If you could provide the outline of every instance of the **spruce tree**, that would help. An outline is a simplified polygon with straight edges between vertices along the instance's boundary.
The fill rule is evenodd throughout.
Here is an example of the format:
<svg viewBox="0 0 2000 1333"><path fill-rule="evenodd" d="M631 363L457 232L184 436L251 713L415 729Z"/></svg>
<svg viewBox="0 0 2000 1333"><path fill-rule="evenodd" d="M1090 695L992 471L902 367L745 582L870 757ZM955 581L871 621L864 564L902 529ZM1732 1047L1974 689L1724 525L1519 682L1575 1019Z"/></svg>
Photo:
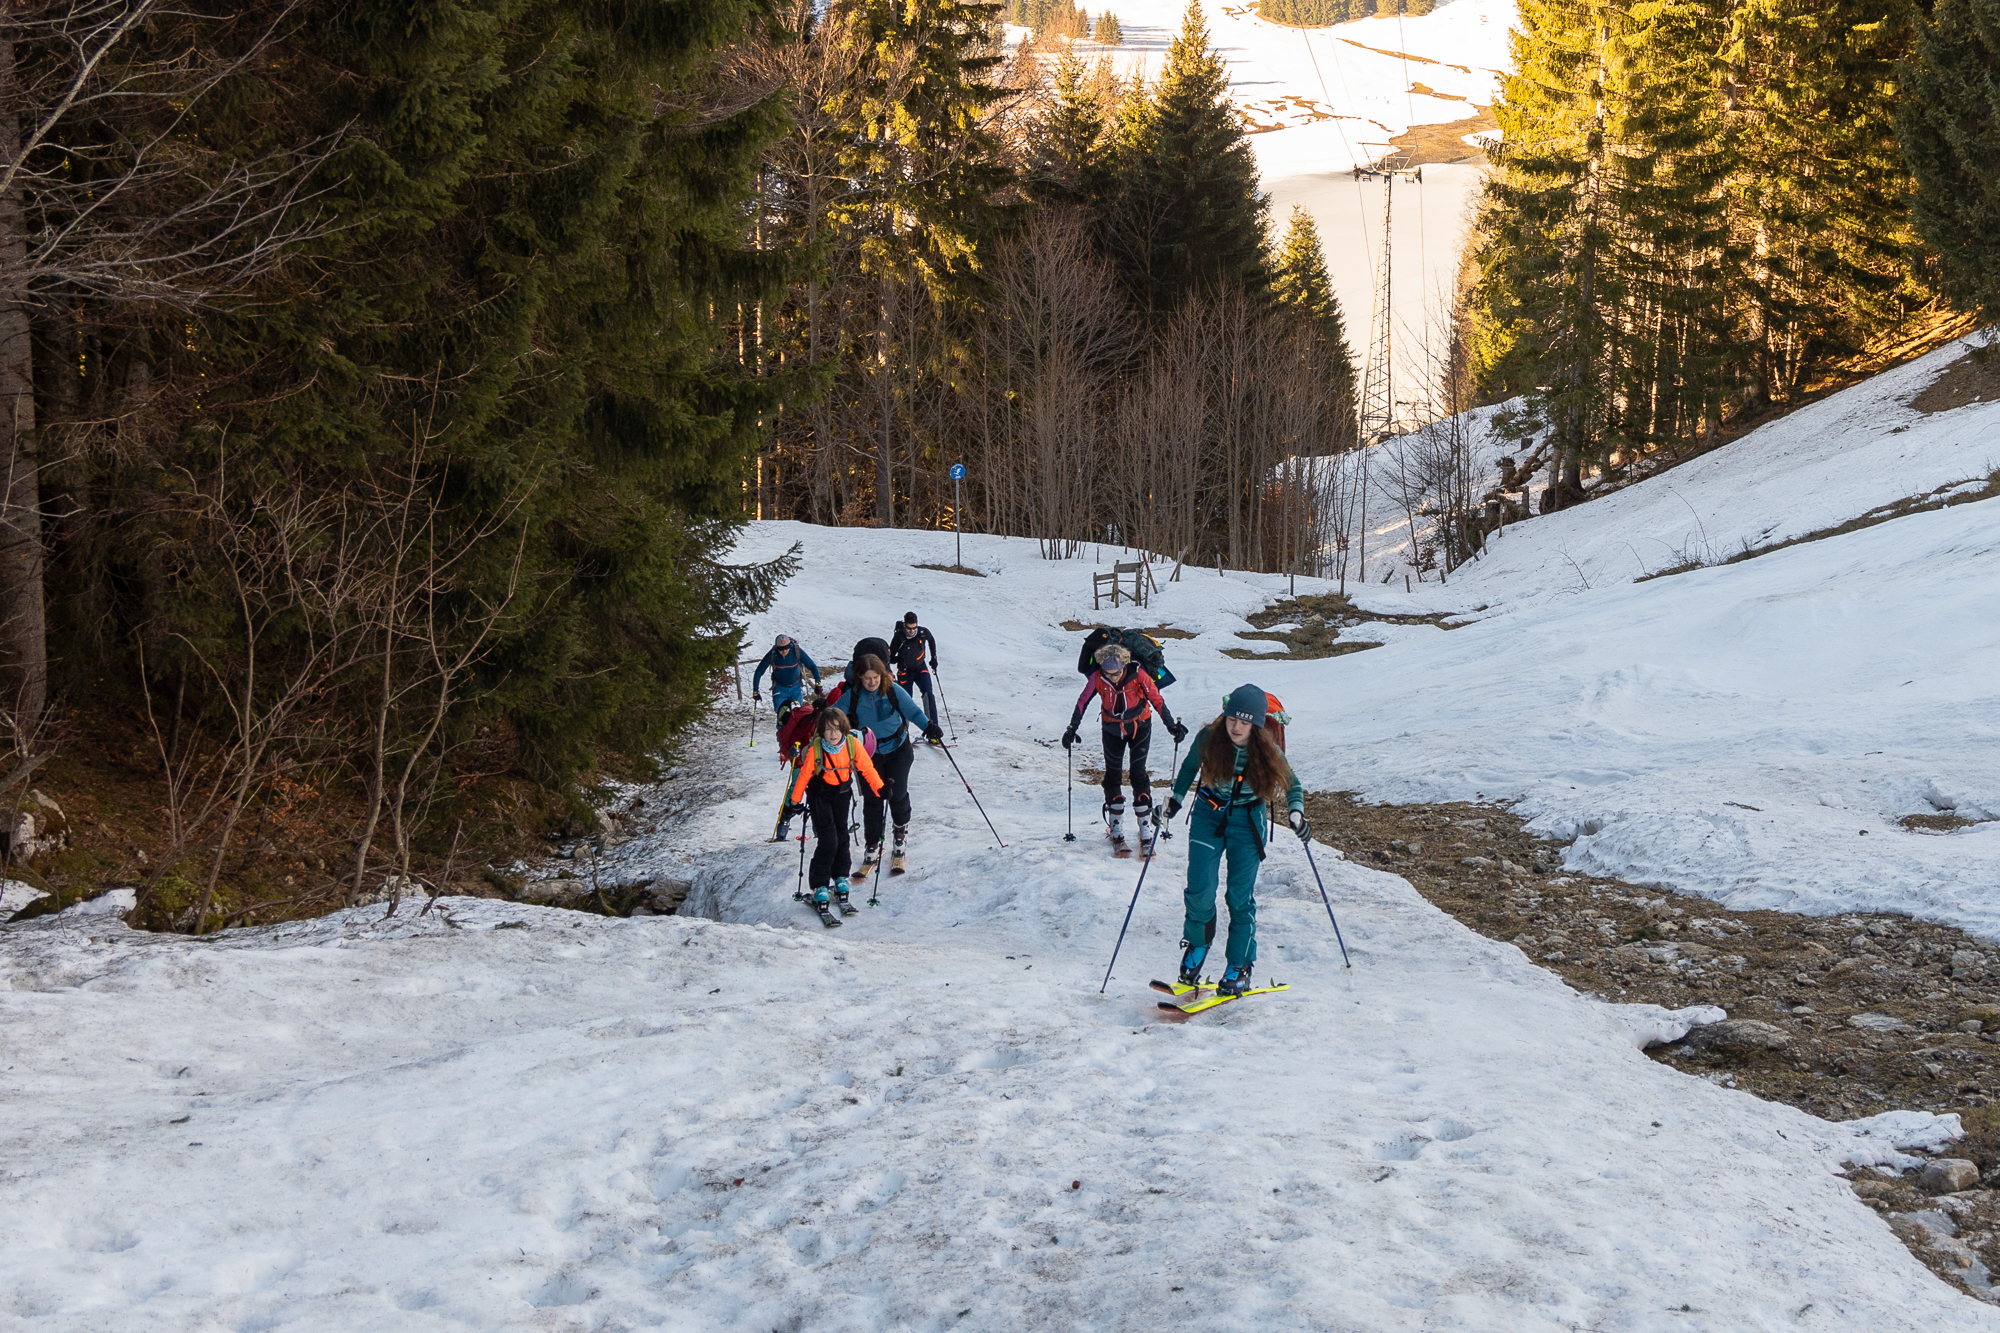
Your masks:
<svg viewBox="0 0 2000 1333"><path fill-rule="evenodd" d="M1735 100L1732 136L1740 163L1731 185L1734 226L1751 241L1739 297L1751 310L1756 396L1777 401L1787 398L1828 358L1859 349L1873 333L1898 317L1908 282L1907 258L1913 239L1908 213L1909 174L1894 133L1897 67L1914 41L1913 0L1740 0L1733 10L1723 55Z"/></svg>
<svg viewBox="0 0 2000 1333"><path fill-rule="evenodd" d="M1094 40L1103 45L1114 46L1122 44L1123 39L1122 28L1115 13L1105 9L1097 22L1093 34Z"/></svg>
<svg viewBox="0 0 2000 1333"><path fill-rule="evenodd" d="M1271 263L1273 297L1280 303L1299 310L1311 318L1324 352L1329 375L1329 395L1342 419L1353 420L1357 411L1356 382L1352 351L1346 335L1342 309L1332 288L1321 241L1311 214L1294 204L1284 236Z"/></svg>
<svg viewBox="0 0 2000 1333"><path fill-rule="evenodd" d="M185 442L185 466L219 466L224 443L236 476L261 468L302 472L329 488L365 471L416 465L446 531L498 531L453 572L455 597L496 603L519 569L521 584L488 663L484 722L504 722L512 753L533 776L560 786L608 747L641 761L706 706L708 675L734 659L740 635L731 619L769 591L769 578L741 578L720 563L742 518L742 480L785 382L746 374L715 320L780 275L748 248L744 216L760 148L779 127L776 101L711 101L715 57L762 8L758 0L647 0L611 9L535 0L420 3L365 0L323 6L273 67L286 70L289 114L347 134L323 196L344 222L246 318L208 318L198 336L213 385ZM228 644L229 626L202 621L201 587L147 589L135 613L182 616L195 645Z"/></svg>
<svg viewBox="0 0 2000 1333"><path fill-rule="evenodd" d="M1191 292L1221 284L1261 290L1267 285L1263 249L1265 205L1248 139L1228 95L1228 80L1222 60L1211 48L1200 4L1191 3L1146 107L1143 123L1120 125L1124 154L1119 164L1119 232L1132 275L1134 295L1143 308L1165 311Z"/></svg>
<svg viewBox="0 0 2000 1333"><path fill-rule="evenodd" d="M1104 111L1090 85L1090 71L1074 48L1066 47L1059 56L1054 70L1052 103L1030 123L1027 136L1025 181L1039 202L1095 203L1104 189L1106 174L1101 145L1105 135Z"/></svg>
<svg viewBox="0 0 2000 1333"><path fill-rule="evenodd" d="M2000 0L1940 0L1917 36L1915 52L1904 68L1897 118L1898 135L1917 187L1912 207L1916 229L1941 263L1943 291L1956 303L1988 320L2000 319L2000 176L1995 169L2000 160Z"/></svg>

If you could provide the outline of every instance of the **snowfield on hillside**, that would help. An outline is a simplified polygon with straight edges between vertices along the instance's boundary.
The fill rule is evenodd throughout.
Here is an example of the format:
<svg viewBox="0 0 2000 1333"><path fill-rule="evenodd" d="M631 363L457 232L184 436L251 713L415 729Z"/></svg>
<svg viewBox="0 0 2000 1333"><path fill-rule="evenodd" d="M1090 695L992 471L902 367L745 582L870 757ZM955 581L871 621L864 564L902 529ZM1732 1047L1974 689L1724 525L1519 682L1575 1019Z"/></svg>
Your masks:
<svg viewBox="0 0 2000 1333"><path fill-rule="evenodd" d="M1277 834L1260 880L1260 975L1294 985L1175 1025L1145 983L1176 965L1186 824L1151 865L1109 987L1098 989L1141 862L1112 860L1080 783L1075 843L1066 843L1066 757L1055 741L1079 688L1067 618L1094 619L1089 577L1115 550L1047 562L1029 540L966 536L968 575L917 567L954 559L950 534L763 524L745 532L743 559L803 546L804 570L749 628L752 658L782 629L830 667L909 608L938 634L953 750L917 753L910 875L880 881L880 904L830 932L792 899L799 850L767 841L781 782L768 732L747 746L748 713L727 711L680 757L664 789L702 795L596 867L611 880L674 874L695 881L685 916L616 920L460 898L193 940L137 935L110 916L75 912L0 929L6 1120L0 1184L0 1320L17 1329L1226 1329L1994 1329L2000 1316L1934 1279L1834 1172L1948 1142L1956 1119L1906 1111L1840 1126L1662 1067L1639 1050L1717 1013L1602 1004L1428 906L1404 881ZM1571 858L1739 901L1783 901L1817 911L1893 906L1987 931L2000 823L1928 837L1886 823L1909 803L1999 814L1992 752L2000 502L1984 501L1677 578L1571 587L1530 575L1466 628L1358 626L1385 647L1324 661L1237 662L1220 654L1285 578L1188 569L1126 623L1173 624L1171 706L1198 724L1245 678L1276 691L1294 711L1290 751L1312 788L1526 800L1548 824L1585 830ZM1741 447L1715 455L1713 490L1748 515L1782 478ZM1508 534L1517 554L1606 515L1627 526L1646 488ZM1845 456L1908 471L1856 426ZM1369 589L1378 610L1444 605L1434 585L1418 597ZM1353 952L1343 969L1314 864Z"/></svg>

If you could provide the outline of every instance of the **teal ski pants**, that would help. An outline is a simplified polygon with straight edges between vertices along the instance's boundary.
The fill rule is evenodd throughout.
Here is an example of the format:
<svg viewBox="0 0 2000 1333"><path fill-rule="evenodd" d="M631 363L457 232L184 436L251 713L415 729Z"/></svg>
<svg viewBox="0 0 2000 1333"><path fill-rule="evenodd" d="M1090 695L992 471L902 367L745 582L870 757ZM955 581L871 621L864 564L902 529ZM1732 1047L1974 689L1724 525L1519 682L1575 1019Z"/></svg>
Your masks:
<svg viewBox="0 0 2000 1333"><path fill-rule="evenodd" d="M1196 801L1191 817L1189 874L1184 896L1186 917L1183 937L1192 944L1212 944L1216 923L1218 879L1225 854L1228 862L1226 901L1229 913L1226 953L1228 966L1238 967L1255 961L1256 898L1255 889L1267 828L1264 804L1232 807L1226 822L1218 820L1218 810L1206 801Z"/></svg>

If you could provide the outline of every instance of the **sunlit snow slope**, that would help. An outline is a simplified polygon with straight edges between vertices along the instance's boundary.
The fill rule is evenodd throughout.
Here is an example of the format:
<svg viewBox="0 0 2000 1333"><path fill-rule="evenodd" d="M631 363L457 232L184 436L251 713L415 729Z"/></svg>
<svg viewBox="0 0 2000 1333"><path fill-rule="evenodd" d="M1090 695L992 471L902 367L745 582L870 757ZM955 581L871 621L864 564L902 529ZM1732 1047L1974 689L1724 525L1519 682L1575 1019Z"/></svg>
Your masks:
<svg viewBox="0 0 2000 1333"><path fill-rule="evenodd" d="M1080 787L1076 843L1064 842L1066 757L1054 743L1079 685L1066 617L1089 618L1094 559L1044 562L1030 541L966 537L972 577L915 566L953 560L950 536L766 524L746 533L744 558L802 545L805 568L752 627L753 652L783 629L826 662L911 608L939 635L958 764L1007 844L998 846L944 753L919 752L910 875L881 882L881 903L831 933L791 899L798 850L766 839L780 780L768 739L749 749L747 713L731 715L678 763L717 793L607 857L606 876L693 875L692 916L616 921L458 898L381 923L380 909L198 942L138 936L97 916L0 927L5 1130L0 1139L0 1324L19 1329L1059 1329L1149 1330L1995 1329L2000 1316L1937 1282L1832 1172L1949 1130L1921 1113L1838 1127L1652 1063L1638 1045L1682 1031L1692 1015L1602 1004L1431 909L1400 879L1316 854L1354 960L1345 970L1303 848L1280 832L1260 881L1260 973L1296 987L1169 1026L1144 983L1175 964L1187 829L1152 864L1106 993L1097 992L1140 865L1111 859ZM1996 506L1989 501L1693 576L1528 596L1466 629L1398 628L1384 648L1318 663L1239 663L1219 653L1284 580L1189 570L1136 619L1199 632L1171 643L1174 708L1200 723L1247 677L1293 706L1292 752L1312 786L1530 797L1553 817L1603 820L1575 855L1594 864L1679 845L1691 880L1793 875L1808 855L1828 907L1904 883L1911 903L1976 916L1947 886L1993 843L1980 832L1923 841L1805 796L1826 771L1988 780ZM1726 799L1762 807L1769 830L1729 840L1680 834Z"/></svg>
<svg viewBox="0 0 2000 1333"><path fill-rule="evenodd" d="M1600 500L1507 529L1482 560L1402 597L1406 564L1382 556L1408 550L1399 519L1379 506L1371 517L1371 576L1370 603L1398 610L1490 607L1477 624L1451 631L1404 629L1394 646L1321 664L1272 665L1273 680L1299 680L1297 708L1336 740L1307 764L1314 782L1386 798L1520 798L1544 830L1580 837L1570 864L1717 897L1735 907L1905 911L2000 938L2000 821L1942 834L1903 830L1898 818L1949 812L1980 821L2000 815L2000 502L1986 501L1906 518L1727 565L1637 583L1636 578L1692 560L1713 561L1839 526L1901 498L1943 492L2000 468L2000 403L1921 415L1908 402L1967 348L1956 344L1766 425L1736 443Z"/></svg>

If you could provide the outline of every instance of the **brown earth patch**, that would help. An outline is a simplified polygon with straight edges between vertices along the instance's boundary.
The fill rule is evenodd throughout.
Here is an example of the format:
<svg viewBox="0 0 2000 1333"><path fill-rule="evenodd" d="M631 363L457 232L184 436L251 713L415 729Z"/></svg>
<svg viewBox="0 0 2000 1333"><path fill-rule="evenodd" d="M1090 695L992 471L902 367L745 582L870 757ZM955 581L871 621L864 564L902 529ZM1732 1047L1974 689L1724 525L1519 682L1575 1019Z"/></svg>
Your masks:
<svg viewBox="0 0 2000 1333"><path fill-rule="evenodd" d="M1429 624L1448 629L1457 627L1446 622L1460 619L1454 612L1419 615L1380 614L1362 610L1342 594L1324 594L1282 599L1245 618L1257 630L1237 632L1240 638L1278 643L1286 646L1287 652L1279 653L1232 648L1222 650L1226 656L1243 660L1297 660L1327 658L1381 646L1379 642L1358 638L1343 639L1340 632L1370 623ZM1280 631L1274 627L1288 624L1294 627Z"/></svg>
<svg viewBox="0 0 2000 1333"><path fill-rule="evenodd" d="M1390 144L1402 150L1403 156L1398 165L1407 168L1438 164L1481 164L1488 160L1484 149L1464 141L1464 136L1476 134L1498 134L1499 126L1492 107L1474 105L1478 114L1469 118L1441 123L1415 125L1403 134L1391 137ZM1431 92L1420 84L1412 84L1412 91L1443 97L1450 95Z"/></svg>
<svg viewBox="0 0 2000 1333"><path fill-rule="evenodd" d="M1981 402L1990 402L2000 399L2000 358L1994 347L1971 348L1910 400L1911 406L1924 414L1933 414Z"/></svg>
<svg viewBox="0 0 2000 1333"><path fill-rule="evenodd" d="M960 565L948 565L925 563L920 563L911 566L915 568L983 578L987 576L981 571Z"/></svg>
<svg viewBox="0 0 2000 1333"><path fill-rule="evenodd" d="M1170 625L1139 627L1141 631L1157 640L1174 639L1192 639L1198 637L1197 633L1180 629ZM1086 632L1099 628L1113 628L1108 622L1084 622L1076 620L1069 620L1061 623L1061 628L1069 632Z"/></svg>
<svg viewBox="0 0 2000 1333"><path fill-rule="evenodd" d="M1367 805L1348 792L1308 794L1306 806L1317 836L1355 862L1401 875L1427 900L1481 934L1513 944L1578 990L1614 1002L1721 1006L1732 1018L1766 1024L1780 1050L1740 1041L1715 1043L1696 1030L1690 1040L1651 1049L1655 1061L1837 1122L1899 1108L1961 1112L1969 1134L1946 1152L1976 1164L1981 1186L1954 1196L1956 1241L1909 1221L1896 1227L1917 1257L1962 1291L1986 1298L1964 1253L2000 1274L2000 1214L1990 1187L2000 1181L2000 945L1949 927L1876 912L1817 918L1782 912L1732 910L1710 900L1561 870L1562 843L1526 834L1523 821L1502 806L1470 803ZM1883 1213L1935 1212L1941 1204L1909 1179L1889 1183L1872 1170L1850 1174Z"/></svg>

